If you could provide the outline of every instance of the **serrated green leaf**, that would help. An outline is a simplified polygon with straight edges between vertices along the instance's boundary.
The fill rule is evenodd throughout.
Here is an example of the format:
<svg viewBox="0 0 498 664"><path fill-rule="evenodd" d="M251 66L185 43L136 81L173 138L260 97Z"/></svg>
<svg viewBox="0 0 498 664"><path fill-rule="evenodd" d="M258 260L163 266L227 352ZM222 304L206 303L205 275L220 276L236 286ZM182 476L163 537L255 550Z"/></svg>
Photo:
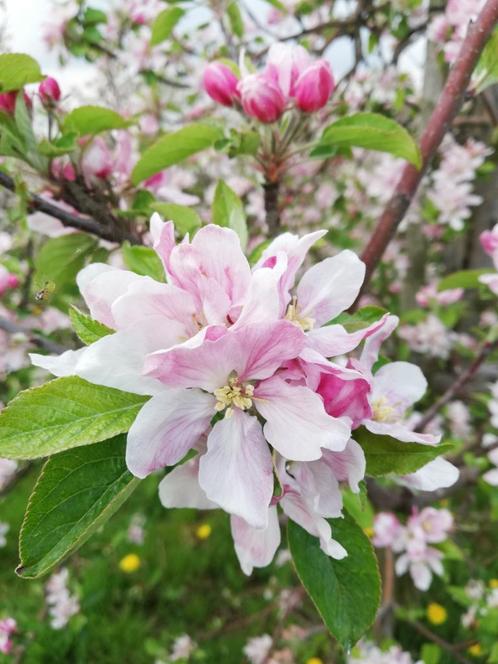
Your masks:
<svg viewBox="0 0 498 664"><path fill-rule="evenodd" d="M217 127L202 123L194 123L176 131L165 135L160 138L144 152L132 171L131 179L135 185L170 166L180 162L194 154L210 147L223 136L223 132Z"/></svg>
<svg viewBox="0 0 498 664"><path fill-rule="evenodd" d="M165 278L164 269L161 261L158 255L152 248L143 246L133 246L126 242L122 246L122 252L125 264L131 270L139 275L148 276L158 281L164 282Z"/></svg>
<svg viewBox="0 0 498 664"><path fill-rule="evenodd" d="M177 230L181 235L185 235L187 233L192 234L202 226L202 219L193 208L177 204L169 203L155 202L151 204L151 208L160 213L164 218L164 219L173 221Z"/></svg>
<svg viewBox="0 0 498 664"><path fill-rule="evenodd" d="M78 337L84 344L88 345L109 334L112 334L114 331L98 321L93 319L90 316L80 311L76 306L72 305L69 310L69 315L72 325L74 331Z"/></svg>
<svg viewBox="0 0 498 664"><path fill-rule="evenodd" d="M73 131L82 135L95 135L105 131L109 131L115 129L122 129L130 126L131 122L122 117L119 113L111 109L99 106L91 105L87 105L76 108L65 117L63 125L65 133Z"/></svg>
<svg viewBox="0 0 498 664"><path fill-rule="evenodd" d="M237 195L223 180L219 180L217 185L211 210L212 222L220 226L230 228L238 234L243 251L246 248L248 239L248 232L245 214L241 200Z"/></svg>
<svg viewBox="0 0 498 664"><path fill-rule="evenodd" d="M69 449L98 442L127 431L147 398L118 390L92 384L77 377L64 377L50 381L42 386L26 390L18 394L0 414L0 457L16 459L32 459L51 455Z"/></svg>
<svg viewBox="0 0 498 664"><path fill-rule="evenodd" d="M241 39L244 34L244 24L243 19L238 3L234 0L232 0L228 5L226 10L229 21L231 32Z"/></svg>
<svg viewBox="0 0 498 664"><path fill-rule="evenodd" d="M95 239L83 233L72 233L47 240L42 247L35 259L35 283L53 282L57 291L69 286L74 288L77 273L83 268L86 260L97 247L97 243Z"/></svg>
<svg viewBox="0 0 498 664"><path fill-rule="evenodd" d="M312 536L291 520L288 525L288 538L290 551L300 580L313 601L325 624L345 650L349 650L369 628L375 618L380 599L380 579L376 557L370 542L362 530L349 515L345 515L344 519L331 519L332 535L348 552L348 556L341 560L332 559L322 551L318 538Z"/></svg>
<svg viewBox="0 0 498 664"><path fill-rule="evenodd" d="M418 168L422 165L421 157L419 149L415 142L408 132L400 125L396 121L379 114L364 112L340 119L327 127L315 148L320 150L326 146L360 147L371 150L389 153L406 160Z"/></svg>
<svg viewBox="0 0 498 664"><path fill-rule="evenodd" d="M179 7L170 7L159 13L152 26L152 31L150 43L153 47L169 38L174 28L179 21L185 14L185 10Z"/></svg>
<svg viewBox="0 0 498 664"><path fill-rule="evenodd" d="M329 325L340 324L350 333L363 329L378 321L380 321L387 312L384 308L373 305L369 305L362 308L353 314L343 313L338 316L326 324Z"/></svg>
<svg viewBox="0 0 498 664"><path fill-rule="evenodd" d="M0 90L3 92L20 89L27 84L37 82L43 80L43 75L37 62L31 56L21 53L6 53L0 55Z"/></svg>
<svg viewBox="0 0 498 664"><path fill-rule="evenodd" d="M354 439L362 446L366 459L366 474L372 476L379 476L393 473L397 475L404 475L412 473L436 458L453 450L453 446L449 444L429 445L402 442L390 436L374 434L362 427L354 431Z"/></svg>
<svg viewBox="0 0 498 664"><path fill-rule="evenodd" d="M478 288L481 284L479 280L479 277L485 274L493 273L496 271L492 269L476 269L472 270L464 270L453 273L441 279L438 285L438 291L443 291L458 288Z"/></svg>
<svg viewBox="0 0 498 664"><path fill-rule="evenodd" d="M111 517L135 489L139 482L127 469L125 461L125 436L119 436L94 446L70 450L50 458L44 466L30 498L20 535L20 564L16 571L23 578L33 579L43 575L80 547L89 537Z"/></svg>

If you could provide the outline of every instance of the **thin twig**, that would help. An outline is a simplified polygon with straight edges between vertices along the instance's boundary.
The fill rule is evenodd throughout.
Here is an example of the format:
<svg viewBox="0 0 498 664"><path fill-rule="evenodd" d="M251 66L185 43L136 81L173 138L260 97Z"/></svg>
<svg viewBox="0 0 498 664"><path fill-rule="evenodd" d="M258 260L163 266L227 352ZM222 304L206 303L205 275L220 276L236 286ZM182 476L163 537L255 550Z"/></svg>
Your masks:
<svg viewBox="0 0 498 664"><path fill-rule="evenodd" d="M423 432L427 426L434 418L444 406L448 403L458 394L465 384L472 380L475 375L492 351L498 347L498 341L492 342L485 342L481 347L478 353L472 362L468 367L433 404L424 415L416 427L416 431Z"/></svg>
<svg viewBox="0 0 498 664"><path fill-rule="evenodd" d="M421 622L414 620L407 619L402 617L401 619L409 625L410 625L415 629L423 636L439 646L453 657L454 661L460 664L472 664L469 659L460 654L458 645L453 645L433 632Z"/></svg>
<svg viewBox="0 0 498 664"><path fill-rule="evenodd" d="M24 334L32 344L51 353L59 354L67 350L58 344L46 338L34 331L30 331L25 329L19 325L5 318L0 316L0 329L12 335L15 334Z"/></svg>
<svg viewBox="0 0 498 664"><path fill-rule="evenodd" d="M438 102L423 134L420 143L422 166L418 171L411 163L405 167L394 193L383 212L363 253L362 258L366 265L366 274L362 290L368 285L371 276L409 207L424 175L442 140L463 104L472 73L494 27L498 21L498 0L488 0L475 22L471 24L456 61L450 72Z"/></svg>

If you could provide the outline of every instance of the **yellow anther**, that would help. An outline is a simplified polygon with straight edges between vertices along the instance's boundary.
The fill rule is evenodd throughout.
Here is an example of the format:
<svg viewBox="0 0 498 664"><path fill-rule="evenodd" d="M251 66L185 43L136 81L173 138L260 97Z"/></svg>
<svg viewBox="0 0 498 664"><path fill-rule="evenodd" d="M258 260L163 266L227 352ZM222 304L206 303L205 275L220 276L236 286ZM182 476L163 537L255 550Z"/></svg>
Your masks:
<svg viewBox="0 0 498 664"><path fill-rule="evenodd" d="M230 418L234 406L242 410L249 410L252 406L252 399L254 392L254 386L249 384L240 384L237 377L233 377L229 379L229 384L215 390L214 394L217 400L215 406L215 410L220 412L226 409L225 416Z"/></svg>
<svg viewBox="0 0 498 664"><path fill-rule="evenodd" d="M382 422L391 423L395 422L399 419L398 414L395 407L384 397L380 397L374 401L372 405L373 419L378 422Z"/></svg>
<svg viewBox="0 0 498 664"><path fill-rule="evenodd" d="M313 329L315 322L313 318L309 317L302 317L299 313L297 305L297 301L295 296L292 301L288 306L285 318L289 321L299 327L305 332Z"/></svg>

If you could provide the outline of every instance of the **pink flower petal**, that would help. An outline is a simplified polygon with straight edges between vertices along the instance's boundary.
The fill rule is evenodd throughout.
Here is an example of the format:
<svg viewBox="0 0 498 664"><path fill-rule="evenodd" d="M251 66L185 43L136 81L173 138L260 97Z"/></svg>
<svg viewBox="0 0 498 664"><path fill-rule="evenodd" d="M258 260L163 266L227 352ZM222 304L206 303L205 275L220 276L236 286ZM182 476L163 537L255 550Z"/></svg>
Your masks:
<svg viewBox="0 0 498 664"><path fill-rule="evenodd" d="M214 413L215 397L198 390L180 390L168 389L153 397L144 405L131 427L127 437L126 460L128 468L135 476L143 478L155 470L176 464L184 457L186 453L198 443L199 439L207 430Z"/></svg>
<svg viewBox="0 0 498 664"><path fill-rule="evenodd" d="M267 527L263 529L250 526L246 521L236 516L231 516L231 530L237 556L244 574L249 575L252 573L254 567L264 567L270 564L280 544L281 537L276 506L271 506L269 510Z"/></svg>
<svg viewBox="0 0 498 664"><path fill-rule="evenodd" d="M200 455L178 466L165 476L159 485L159 497L163 506L167 508L193 508L205 510L219 507L207 498L204 492L200 487L198 479Z"/></svg>

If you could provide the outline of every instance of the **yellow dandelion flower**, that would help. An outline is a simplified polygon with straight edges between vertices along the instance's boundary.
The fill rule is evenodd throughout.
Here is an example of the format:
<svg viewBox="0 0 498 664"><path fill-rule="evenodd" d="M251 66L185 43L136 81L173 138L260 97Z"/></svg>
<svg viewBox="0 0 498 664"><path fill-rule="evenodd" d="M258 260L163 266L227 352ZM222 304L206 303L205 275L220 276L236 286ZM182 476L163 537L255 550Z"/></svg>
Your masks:
<svg viewBox="0 0 498 664"><path fill-rule="evenodd" d="M440 625L447 621L447 612L444 607L437 603L430 603L427 608L426 616L429 622L435 625Z"/></svg>
<svg viewBox="0 0 498 664"><path fill-rule="evenodd" d="M489 587L492 589L497 589L498 587L498 579L494 578L489 581Z"/></svg>
<svg viewBox="0 0 498 664"><path fill-rule="evenodd" d="M205 540L209 538L212 532L212 528L210 524L204 523L197 527L196 532L195 530L196 537L200 540Z"/></svg>
<svg viewBox="0 0 498 664"><path fill-rule="evenodd" d="M134 553L130 553L132 554L128 554L121 559L119 563L119 566L122 571L126 573L132 573L136 571L140 568L141 564L141 560L139 556Z"/></svg>
<svg viewBox="0 0 498 664"><path fill-rule="evenodd" d="M321 658L317 657L312 657L308 659L307 658L306 664L323 664L323 660Z"/></svg>
<svg viewBox="0 0 498 664"><path fill-rule="evenodd" d="M368 538L372 538L374 534L374 529L371 527L365 527L363 530L365 534Z"/></svg>
<svg viewBox="0 0 498 664"><path fill-rule="evenodd" d="M470 655L478 657L478 656L482 655L482 648L480 644L479 643L475 643L468 648L467 651Z"/></svg>

